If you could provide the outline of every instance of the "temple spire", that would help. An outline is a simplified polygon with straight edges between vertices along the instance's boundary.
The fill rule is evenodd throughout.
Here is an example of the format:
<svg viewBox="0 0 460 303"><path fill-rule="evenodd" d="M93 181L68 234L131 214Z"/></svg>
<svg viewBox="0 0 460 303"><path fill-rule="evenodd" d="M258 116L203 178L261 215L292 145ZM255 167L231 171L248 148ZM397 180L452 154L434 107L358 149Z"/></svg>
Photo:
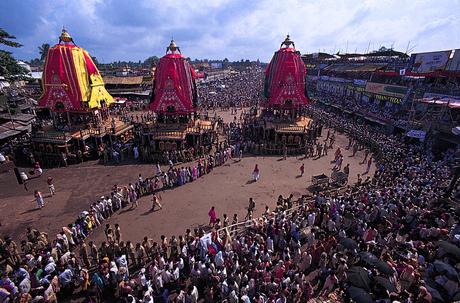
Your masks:
<svg viewBox="0 0 460 303"><path fill-rule="evenodd" d="M169 50L170 53L176 53L177 50L180 54L181 53L180 49L176 44L174 40L172 39L169 45L166 50L166 52L167 54Z"/></svg>
<svg viewBox="0 0 460 303"><path fill-rule="evenodd" d="M63 26L61 34L59 38L59 43L63 42L65 43L69 43L71 42L75 44L72 38L65 28Z"/></svg>
<svg viewBox="0 0 460 303"><path fill-rule="evenodd" d="M284 47L282 46L284 45L288 48L292 46L295 50L295 43L290 39L290 35L288 33L285 39L281 44L280 48Z"/></svg>

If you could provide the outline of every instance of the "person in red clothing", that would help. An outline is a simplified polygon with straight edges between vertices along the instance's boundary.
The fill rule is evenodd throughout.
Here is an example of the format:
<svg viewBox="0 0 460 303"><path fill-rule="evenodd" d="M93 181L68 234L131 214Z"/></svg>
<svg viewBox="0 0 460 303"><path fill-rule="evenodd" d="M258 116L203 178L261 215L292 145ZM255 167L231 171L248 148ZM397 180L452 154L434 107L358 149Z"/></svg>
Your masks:
<svg viewBox="0 0 460 303"><path fill-rule="evenodd" d="M209 226L214 227L215 224L217 220L217 216L216 213L215 208L216 207L212 206L208 213L208 215L210 218Z"/></svg>
<svg viewBox="0 0 460 303"><path fill-rule="evenodd" d="M49 190L51 196L55 195L55 189L53 181L53 178L52 177L48 177L47 180L47 182Z"/></svg>
<svg viewBox="0 0 460 303"><path fill-rule="evenodd" d="M338 147L335 153L335 156L334 161L337 161L338 157L342 154L341 151L340 147Z"/></svg>
<svg viewBox="0 0 460 303"><path fill-rule="evenodd" d="M300 176L302 177L304 173L304 164L303 162L300 168Z"/></svg>

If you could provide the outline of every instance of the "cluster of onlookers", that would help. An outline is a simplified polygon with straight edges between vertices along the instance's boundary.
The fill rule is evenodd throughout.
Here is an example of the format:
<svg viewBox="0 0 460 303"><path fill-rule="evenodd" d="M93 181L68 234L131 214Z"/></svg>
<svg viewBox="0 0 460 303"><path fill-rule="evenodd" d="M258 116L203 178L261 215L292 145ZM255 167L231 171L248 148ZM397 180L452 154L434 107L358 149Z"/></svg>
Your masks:
<svg viewBox="0 0 460 303"><path fill-rule="evenodd" d="M227 109L241 107L248 107L259 104L263 99L263 94L259 88L263 86L263 72L261 67L255 66L251 66L244 70L235 73L223 80L215 80L204 83L199 86L199 102L198 107L204 110Z"/></svg>
<svg viewBox="0 0 460 303"><path fill-rule="evenodd" d="M202 230L188 231L182 236L168 238L164 236L158 241L145 237L143 241L135 244L122 238L120 227L107 225L105 231L108 240L98 247L93 243L84 243L85 228L81 234L77 225L99 225L115 211L136 196L150 191L140 175L138 182L120 190L115 187L111 196L102 198L73 225L66 227L52 243L46 234L30 229L20 248L8 237L1 243L2 251L3 276L0 284L2 299L20 297L23 302L56 302L56 298L72 295L84 297L87 302L109 301L114 302L197 302L201 297L206 302L304 302L317 297L337 302L352 299L358 302L451 302L459 295L458 264L460 260L458 214L446 206L442 199L443 189L450 176L450 165L453 160L453 152L435 155L419 146L405 144L397 137L384 135L373 128L315 107L310 113L330 127L343 132L372 151L378 160L375 176L336 193L319 194L311 201L279 197L275 211L265 210L264 217L248 222L246 228L236 230L226 217L219 221L218 230L207 234ZM174 169L177 184L193 180L194 169ZM197 174L207 171L205 161L197 164ZM231 223L238 223L237 217Z"/></svg>

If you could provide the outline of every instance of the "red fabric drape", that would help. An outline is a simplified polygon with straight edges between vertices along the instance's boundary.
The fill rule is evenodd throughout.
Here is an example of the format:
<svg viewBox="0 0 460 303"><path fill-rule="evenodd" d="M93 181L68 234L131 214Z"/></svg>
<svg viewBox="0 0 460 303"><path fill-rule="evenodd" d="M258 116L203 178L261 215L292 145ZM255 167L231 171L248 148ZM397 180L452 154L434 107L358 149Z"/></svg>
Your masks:
<svg viewBox="0 0 460 303"><path fill-rule="evenodd" d="M155 82L153 98L150 108L154 111L158 113L188 114L194 111L193 102L195 91L195 73L192 67L181 54L168 54L161 58L157 66L155 76ZM174 109L174 111L170 111L170 109Z"/></svg>
<svg viewBox="0 0 460 303"><path fill-rule="evenodd" d="M266 94L268 98L268 107L291 108L296 108L302 105L308 105L308 100L305 93L306 69L304 62L302 60L299 52L292 48L282 48L275 53L265 73L267 83ZM290 102L285 102L290 100Z"/></svg>
<svg viewBox="0 0 460 303"><path fill-rule="evenodd" d="M39 100L39 106L47 107L54 110L60 111L67 111L78 110L82 107L80 102L82 99L73 59L72 49L77 46L68 44L57 44L49 49L44 68L42 79L43 93Z"/></svg>

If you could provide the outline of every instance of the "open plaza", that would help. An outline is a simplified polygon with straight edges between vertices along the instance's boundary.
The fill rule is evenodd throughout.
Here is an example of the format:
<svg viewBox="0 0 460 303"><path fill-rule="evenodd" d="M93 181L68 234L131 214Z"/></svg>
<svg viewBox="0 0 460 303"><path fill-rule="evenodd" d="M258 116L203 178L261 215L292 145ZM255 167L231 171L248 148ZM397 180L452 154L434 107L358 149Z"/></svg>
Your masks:
<svg viewBox="0 0 460 303"><path fill-rule="evenodd" d="M95 42L72 34L72 27L56 29L55 45L42 44L40 58L17 62L9 51L0 50L0 290L0 303L117 302L128 303L186 303L209 302L232 303L345 302L368 303L427 303L460 302L460 149L460 49L414 52L408 46L405 52L383 47L361 53L348 51L300 53L306 41L289 34L270 41L271 60L190 59L196 52L188 38L161 40L162 56L139 61L100 63L90 52L100 49ZM7 48L21 48L13 36L0 27L0 46Z"/></svg>

